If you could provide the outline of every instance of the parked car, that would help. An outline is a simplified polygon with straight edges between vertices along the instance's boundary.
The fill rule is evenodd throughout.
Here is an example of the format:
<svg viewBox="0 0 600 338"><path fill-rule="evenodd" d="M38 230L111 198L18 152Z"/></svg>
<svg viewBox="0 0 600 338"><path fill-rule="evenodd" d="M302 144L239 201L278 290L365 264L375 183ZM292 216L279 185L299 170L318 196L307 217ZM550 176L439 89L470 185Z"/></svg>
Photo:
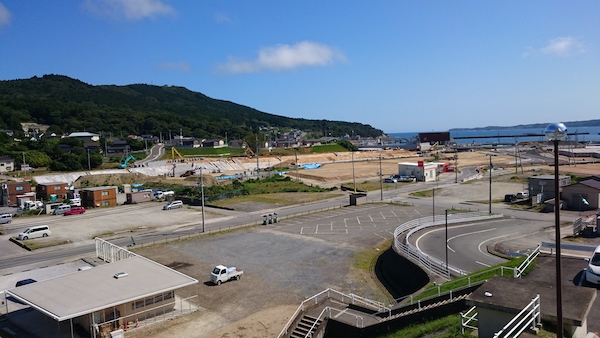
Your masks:
<svg viewBox="0 0 600 338"><path fill-rule="evenodd" d="M18 239L20 240L24 240L42 237L48 237L51 233L49 228L46 224L41 226L34 226L27 229L23 232L18 235Z"/></svg>
<svg viewBox="0 0 600 338"><path fill-rule="evenodd" d="M504 202L510 202L508 203L516 201L517 197L515 194L506 194L504 197Z"/></svg>
<svg viewBox="0 0 600 338"><path fill-rule="evenodd" d="M172 209L179 208L183 207L183 202L180 200L176 200L171 202L170 202L165 205L164 204L163 210L168 210Z"/></svg>
<svg viewBox="0 0 600 338"><path fill-rule="evenodd" d="M521 191L516 194L516 197L519 199L525 199L529 198L529 193L526 191Z"/></svg>
<svg viewBox="0 0 600 338"><path fill-rule="evenodd" d="M388 177L384 179L384 183L397 183L397 179L396 179L392 177Z"/></svg>
<svg viewBox="0 0 600 338"><path fill-rule="evenodd" d="M80 206L72 206L71 208L63 213L64 216L70 215L81 214L85 213L85 208Z"/></svg>
<svg viewBox="0 0 600 338"><path fill-rule="evenodd" d="M61 204L63 205L60 205L54 209L53 214L56 215L64 214L67 211L71 209L71 206L66 204Z"/></svg>
<svg viewBox="0 0 600 338"><path fill-rule="evenodd" d="M12 214L6 213L4 214L0 214L0 224L4 224L11 223L12 221Z"/></svg>
<svg viewBox="0 0 600 338"><path fill-rule="evenodd" d="M588 282L595 284L600 284L600 245L596 247L592 256L588 261L588 266L585 273L585 277Z"/></svg>

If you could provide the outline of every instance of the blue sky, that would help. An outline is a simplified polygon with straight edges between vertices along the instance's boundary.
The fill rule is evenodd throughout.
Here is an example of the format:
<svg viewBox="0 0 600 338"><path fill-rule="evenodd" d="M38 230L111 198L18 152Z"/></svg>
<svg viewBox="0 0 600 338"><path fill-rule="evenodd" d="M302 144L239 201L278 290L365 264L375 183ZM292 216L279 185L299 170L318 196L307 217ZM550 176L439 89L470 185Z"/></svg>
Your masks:
<svg viewBox="0 0 600 338"><path fill-rule="evenodd" d="M387 133L438 131L461 127L507 126L522 124L598 119L600 113L600 1L335 1L273 1L93 0L52 1L38 0L0 0L0 80L20 79L49 74L65 75L93 85L142 83L185 87L213 98L230 101L273 114L296 118L339 120L369 124Z"/></svg>

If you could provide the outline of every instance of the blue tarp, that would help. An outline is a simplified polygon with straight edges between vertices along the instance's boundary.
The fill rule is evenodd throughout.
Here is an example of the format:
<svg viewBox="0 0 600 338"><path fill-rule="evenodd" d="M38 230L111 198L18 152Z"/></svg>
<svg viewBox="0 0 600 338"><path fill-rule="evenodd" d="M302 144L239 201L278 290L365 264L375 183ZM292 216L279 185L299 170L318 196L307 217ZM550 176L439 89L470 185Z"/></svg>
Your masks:
<svg viewBox="0 0 600 338"><path fill-rule="evenodd" d="M311 163L309 164L300 165L300 168L302 168L306 170L315 169L319 168L323 165L319 163Z"/></svg>

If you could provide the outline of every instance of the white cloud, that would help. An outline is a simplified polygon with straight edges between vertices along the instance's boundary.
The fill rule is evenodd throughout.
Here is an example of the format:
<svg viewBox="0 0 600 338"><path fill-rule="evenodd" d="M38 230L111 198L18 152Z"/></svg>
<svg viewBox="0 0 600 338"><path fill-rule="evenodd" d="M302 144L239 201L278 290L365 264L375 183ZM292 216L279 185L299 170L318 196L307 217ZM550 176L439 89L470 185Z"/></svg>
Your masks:
<svg viewBox="0 0 600 338"><path fill-rule="evenodd" d="M573 55L580 54L585 52L585 44L581 41L572 37L568 36L566 37L559 37L552 39L548 41L547 45L543 47L538 49L530 47L524 52L524 57L532 57L538 55L538 54L554 56L565 57Z"/></svg>
<svg viewBox="0 0 600 338"><path fill-rule="evenodd" d="M0 27L10 24L12 15L11 16L11 12L1 3L0 4Z"/></svg>
<svg viewBox="0 0 600 338"><path fill-rule="evenodd" d="M191 67L189 63L184 61L179 61L181 62L163 62L158 64L158 67L163 69L172 70L176 70L184 72L188 72L191 71Z"/></svg>
<svg viewBox="0 0 600 338"><path fill-rule="evenodd" d="M160 0L85 0L83 3L83 8L97 15L119 20L120 19L131 21L139 20L147 18L153 18L158 16L175 14L175 10L171 7L165 4Z"/></svg>
<svg viewBox="0 0 600 338"><path fill-rule="evenodd" d="M215 20L217 23L224 24L232 24L234 21L230 17L223 13L216 13L215 16Z"/></svg>
<svg viewBox="0 0 600 338"><path fill-rule="evenodd" d="M254 60L248 61L242 60L232 57L225 63L218 66L218 69L222 72L231 74L259 72L264 70L275 71L281 71L306 66L323 66L332 64L336 61L342 61L346 59L342 53L328 46L314 42L304 41L293 45L288 45L284 44L261 48L258 53L258 57Z"/></svg>

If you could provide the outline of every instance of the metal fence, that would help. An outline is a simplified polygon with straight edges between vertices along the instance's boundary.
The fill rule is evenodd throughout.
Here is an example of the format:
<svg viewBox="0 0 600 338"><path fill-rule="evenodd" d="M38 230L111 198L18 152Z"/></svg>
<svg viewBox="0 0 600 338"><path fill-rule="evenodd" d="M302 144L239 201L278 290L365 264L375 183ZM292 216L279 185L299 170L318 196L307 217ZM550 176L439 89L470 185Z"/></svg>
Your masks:
<svg viewBox="0 0 600 338"><path fill-rule="evenodd" d="M454 213L446 215L442 215L430 216L412 220L401 225L394 230L394 250L398 253L427 269L431 273L433 273L448 279L451 274L460 276L466 274L466 271L450 265L447 265L444 261L428 255L422 252L416 247L411 244L409 240L410 236L420 230L430 227L451 224L463 223L502 218L503 214L490 214L486 212L464 212L460 213ZM405 232L406 234L402 241L401 237Z"/></svg>

